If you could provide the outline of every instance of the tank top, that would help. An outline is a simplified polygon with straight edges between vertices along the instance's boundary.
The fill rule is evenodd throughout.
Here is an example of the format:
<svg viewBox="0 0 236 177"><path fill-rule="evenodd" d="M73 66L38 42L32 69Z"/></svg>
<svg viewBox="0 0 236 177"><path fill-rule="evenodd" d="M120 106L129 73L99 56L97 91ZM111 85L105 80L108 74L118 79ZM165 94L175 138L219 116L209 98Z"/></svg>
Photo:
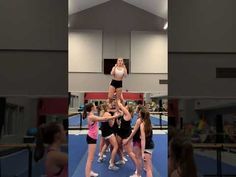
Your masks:
<svg viewBox="0 0 236 177"><path fill-rule="evenodd" d="M120 70L119 71L116 67L115 69L115 75L118 77L122 77L124 74L124 68L123 68Z"/></svg>
<svg viewBox="0 0 236 177"><path fill-rule="evenodd" d="M140 136L140 126L137 131L133 137L133 142L141 141ZM138 119L137 118L137 120L138 120Z"/></svg>
<svg viewBox="0 0 236 177"><path fill-rule="evenodd" d="M152 139L153 134L152 130L150 135L145 137L145 143L146 141L145 145L145 149L154 149L154 143Z"/></svg>
<svg viewBox="0 0 236 177"><path fill-rule="evenodd" d="M101 132L102 130L102 136L105 137L111 135L113 132L112 128L110 126L108 121L104 122L101 122L102 127Z"/></svg>
<svg viewBox="0 0 236 177"><path fill-rule="evenodd" d="M127 121L125 120L123 116L121 118L121 123L120 128L121 130L126 132L126 131L130 130L131 132L131 120Z"/></svg>
<svg viewBox="0 0 236 177"><path fill-rule="evenodd" d="M89 131L88 129L88 134L91 138L96 139L97 139L98 135L98 123L97 122L93 122L88 120L88 127Z"/></svg>
<svg viewBox="0 0 236 177"><path fill-rule="evenodd" d="M47 177L68 177L68 165L63 165L65 166L61 167L57 173L54 173L49 170L49 166L48 168L46 163L46 173ZM54 149L50 149L50 147L47 151L47 153L51 151L57 151Z"/></svg>

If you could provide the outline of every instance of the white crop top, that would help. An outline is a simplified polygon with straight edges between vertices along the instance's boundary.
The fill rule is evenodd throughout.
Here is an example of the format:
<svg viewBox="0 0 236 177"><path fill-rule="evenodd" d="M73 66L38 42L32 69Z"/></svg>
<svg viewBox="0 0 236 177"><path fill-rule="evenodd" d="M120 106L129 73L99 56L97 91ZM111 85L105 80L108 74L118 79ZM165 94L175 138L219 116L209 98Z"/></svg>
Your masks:
<svg viewBox="0 0 236 177"><path fill-rule="evenodd" d="M120 70L119 71L116 67L115 69L115 75L118 77L122 77L124 74L124 68L123 68Z"/></svg>

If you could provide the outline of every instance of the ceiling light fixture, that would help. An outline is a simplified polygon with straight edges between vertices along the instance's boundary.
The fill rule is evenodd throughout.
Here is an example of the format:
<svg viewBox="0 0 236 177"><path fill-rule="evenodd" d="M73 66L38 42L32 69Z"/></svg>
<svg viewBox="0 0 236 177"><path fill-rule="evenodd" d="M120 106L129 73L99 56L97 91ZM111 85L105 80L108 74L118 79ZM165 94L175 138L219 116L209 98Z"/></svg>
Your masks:
<svg viewBox="0 0 236 177"><path fill-rule="evenodd" d="M166 22L163 28L165 31L168 27L168 22Z"/></svg>

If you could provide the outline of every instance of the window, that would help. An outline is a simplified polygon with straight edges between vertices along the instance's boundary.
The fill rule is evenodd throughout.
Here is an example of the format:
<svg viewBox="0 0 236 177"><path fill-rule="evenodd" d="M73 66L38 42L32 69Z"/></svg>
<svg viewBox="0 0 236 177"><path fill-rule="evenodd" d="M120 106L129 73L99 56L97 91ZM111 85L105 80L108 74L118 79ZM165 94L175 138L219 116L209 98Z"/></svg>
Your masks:
<svg viewBox="0 0 236 177"><path fill-rule="evenodd" d="M110 74L111 71L113 66L116 64L117 60L118 59L104 59L103 66L104 70L104 74ZM127 73L129 74L129 73L130 67L129 69L130 63L129 65L130 60L128 59L124 59L124 63L127 69Z"/></svg>
<svg viewBox="0 0 236 177"><path fill-rule="evenodd" d="M17 131L21 128L24 116L24 107L19 106L12 104L7 103L6 106L5 119L3 129L3 135L13 135L18 133Z"/></svg>

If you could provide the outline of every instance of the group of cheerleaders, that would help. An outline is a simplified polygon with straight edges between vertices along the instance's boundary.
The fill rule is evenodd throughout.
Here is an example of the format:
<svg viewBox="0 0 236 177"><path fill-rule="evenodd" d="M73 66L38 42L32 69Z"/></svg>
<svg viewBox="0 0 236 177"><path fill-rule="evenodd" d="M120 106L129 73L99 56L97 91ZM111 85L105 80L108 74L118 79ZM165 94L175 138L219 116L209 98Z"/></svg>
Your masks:
<svg viewBox="0 0 236 177"><path fill-rule="evenodd" d="M85 171L85 177L95 177L100 176L92 170L92 164L95 154L98 135L99 128L97 123L101 121L101 130L100 149L98 162L103 162L105 156L104 154L108 146L110 146L111 152L108 169L111 170L119 170L118 165L124 165L127 160L124 155L124 150L132 160L136 168L135 173L129 177L141 177L142 165L142 160L144 163L144 167L147 177L152 177L152 152L154 148L154 143L152 139L153 134L149 111L143 106L139 105L136 110L138 118L132 131L131 122L134 112L133 106L129 105L124 106L124 100L122 94L122 79L128 74L122 58L118 58L116 65L112 69L111 74L113 78L110 84L109 89L108 100L97 108L93 103L88 103L84 109L83 118L87 118L88 122L88 133L86 139L88 146L88 154ZM115 162L115 156L119 154L120 160Z"/></svg>

